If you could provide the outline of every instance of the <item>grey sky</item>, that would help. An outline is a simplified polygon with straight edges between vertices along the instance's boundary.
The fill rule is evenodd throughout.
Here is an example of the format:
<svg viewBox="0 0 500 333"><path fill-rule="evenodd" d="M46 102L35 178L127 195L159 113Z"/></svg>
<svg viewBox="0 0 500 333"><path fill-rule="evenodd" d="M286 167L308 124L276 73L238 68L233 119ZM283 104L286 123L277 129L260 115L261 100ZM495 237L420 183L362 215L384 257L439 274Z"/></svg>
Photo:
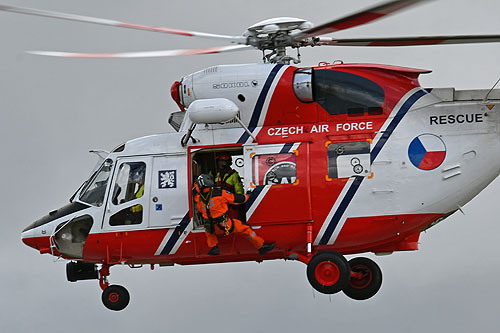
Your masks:
<svg viewBox="0 0 500 333"><path fill-rule="evenodd" d="M53 259L23 245L20 240L21 230L40 216L65 204L72 193L88 175L97 159L87 151L98 148L109 150L129 139L169 130L168 114L178 108L170 97L170 84L184 75L217 64L260 62L259 51L164 59L104 60L44 58L25 54L26 50L47 50L93 52L116 52L221 46L216 42L0 12L0 133L2 182L0 220L2 231L0 235L0 331L79 332L86 330L132 332L142 331L295 332L313 331L428 332L484 332L497 330L500 322L498 305L500 266L498 238L500 228L497 210L500 184L497 180L464 208L466 215L458 213L420 237L421 250L384 257L370 255L381 267L385 279L378 295L368 301L356 302L341 294L330 297L312 291L302 263L278 261L149 269L112 268L110 282L127 286L131 294L131 303L124 311L117 313L105 309L100 300L101 294L97 281L66 282L64 262L53 263ZM84 0L2 0L3 3L119 20L127 22L233 35L241 34L248 26L267 18L281 16L302 17L318 24L359 10L376 3L368 0L344 1L248 1ZM381 49L333 47L314 48L302 51L303 65L314 65L320 61L371 62L432 69L433 73L422 76L420 81L425 87L490 88L500 75L500 44ZM496 0L443 0L432 2L372 24L338 33L337 37L468 34L500 34L500 3Z"/></svg>

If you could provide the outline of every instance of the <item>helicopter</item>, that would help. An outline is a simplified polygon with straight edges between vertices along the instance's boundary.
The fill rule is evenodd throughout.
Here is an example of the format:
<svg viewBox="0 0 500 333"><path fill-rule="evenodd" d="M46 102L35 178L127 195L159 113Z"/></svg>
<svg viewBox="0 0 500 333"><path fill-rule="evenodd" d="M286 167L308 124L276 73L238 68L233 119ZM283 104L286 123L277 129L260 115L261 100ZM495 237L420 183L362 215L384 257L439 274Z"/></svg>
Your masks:
<svg viewBox="0 0 500 333"><path fill-rule="evenodd" d="M70 204L34 222L22 232L23 243L45 253L71 260L67 265L68 281L96 279L103 290L102 303L111 310L123 310L130 300L125 288L107 283L110 268L117 264L162 266L279 259L299 260L307 265L307 276L312 286L321 293L332 294L342 291L351 298L361 300L373 297L382 285L382 274L377 264L370 259L361 257L346 261L345 255L369 252L380 254L418 249L419 234L459 210L499 174L499 160L487 153L498 145L498 90L422 89L417 77L430 71L383 65L335 63L303 68L296 67L301 57L288 55L285 49L312 46L358 45L391 46L500 41L500 36L443 36L435 37L341 40L319 36L376 20L422 1L392 1L316 27L301 19L281 18L262 21L250 27L245 35L233 37L127 24L119 22L9 6L0 6L6 11L228 41L234 45L206 49L114 54L96 54L36 52L43 55L69 57L137 57L216 53L257 48L263 52L264 64L215 66L186 76L172 85L172 96L180 110L171 114L169 122L176 132L136 139L119 146L106 156L71 199ZM244 220L266 238L276 242L276 249L261 256L240 237L228 236L220 239L221 255L209 257L202 222L196 212L191 189L196 176L214 169L216 153L230 154L247 190L252 190L251 200L247 202ZM132 197L139 183L133 180L134 170L144 169L144 196ZM139 217L130 215L130 208L143 206ZM433 194L423 189L436 187L440 184Z"/></svg>

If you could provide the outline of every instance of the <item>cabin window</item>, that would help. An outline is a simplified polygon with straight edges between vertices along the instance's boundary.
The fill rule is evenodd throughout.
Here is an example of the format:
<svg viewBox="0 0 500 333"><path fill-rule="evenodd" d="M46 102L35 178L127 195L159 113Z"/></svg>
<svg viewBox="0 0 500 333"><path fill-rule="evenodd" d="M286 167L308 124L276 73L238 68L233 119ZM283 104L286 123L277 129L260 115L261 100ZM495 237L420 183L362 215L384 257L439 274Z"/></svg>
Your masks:
<svg viewBox="0 0 500 333"><path fill-rule="evenodd" d="M95 175L82 192L82 194L79 199L84 202L95 206L100 207L103 203L108 181L111 173L112 167L112 160L107 160L103 162L100 168Z"/></svg>
<svg viewBox="0 0 500 333"><path fill-rule="evenodd" d="M293 86L294 92L296 96L300 101L305 102L313 102L312 75L312 67L307 69L300 69L295 71L293 79Z"/></svg>
<svg viewBox="0 0 500 333"><path fill-rule="evenodd" d="M110 217L109 222L110 226L128 225L141 224L143 219L143 206L139 204L131 207L124 208Z"/></svg>
<svg viewBox="0 0 500 333"><path fill-rule="evenodd" d="M376 83L363 77L353 74L339 71L329 70L314 70L313 92L314 100L318 103L331 115L347 114L349 116L360 116L364 114L373 115L382 114L385 95L383 88Z"/></svg>
<svg viewBox="0 0 500 333"><path fill-rule="evenodd" d="M328 176L330 179L341 178L347 178L355 176L371 176L370 143L367 141L360 141L358 142L350 142L332 143L327 146L328 162Z"/></svg>
<svg viewBox="0 0 500 333"><path fill-rule="evenodd" d="M128 162L120 165L113 192L112 200L111 200L114 205L119 205L143 196L144 188L146 165L144 162Z"/></svg>
<svg viewBox="0 0 500 333"><path fill-rule="evenodd" d="M253 176L253 182L256 186L261 185L293 184L297 182L296 165L296 155L293 153L278 153L276 154L266 154L254 156L252 160Z"/></svg>

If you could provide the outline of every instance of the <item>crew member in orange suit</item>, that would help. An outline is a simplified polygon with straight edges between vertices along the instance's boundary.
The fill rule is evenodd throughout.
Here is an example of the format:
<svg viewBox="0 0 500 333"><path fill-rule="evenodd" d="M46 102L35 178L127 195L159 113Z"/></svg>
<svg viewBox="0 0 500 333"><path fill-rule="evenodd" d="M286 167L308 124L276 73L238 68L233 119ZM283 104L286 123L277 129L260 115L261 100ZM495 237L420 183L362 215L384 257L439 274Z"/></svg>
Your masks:
<svg viewBox="0 0 500 333"><path fill-rule="evenodd" d="M210 249L208 255L219 255L218 236L226 236L232 233L245 235L252 244L262 255L270 251L275 247L275 243L265 243L263 239L257 235L253 229L239 220L227 217L228 205L245 203L249 198L249 194L234 194L215 186L214 177L209 174L202 174L197 178L194 190L194 198L198 209L201 213L204 220L205 229L208 245Z"/></svg>

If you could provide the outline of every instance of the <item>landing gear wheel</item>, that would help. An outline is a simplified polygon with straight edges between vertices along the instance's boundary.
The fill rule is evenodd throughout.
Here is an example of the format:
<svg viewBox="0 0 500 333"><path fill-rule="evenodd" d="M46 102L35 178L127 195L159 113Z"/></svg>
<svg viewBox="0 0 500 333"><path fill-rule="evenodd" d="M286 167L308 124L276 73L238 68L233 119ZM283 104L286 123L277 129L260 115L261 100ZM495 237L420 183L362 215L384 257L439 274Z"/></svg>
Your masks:
<svg viewBox="0 0 500 333"><path fill-rule="evenodd" d="M374 296L380 288L382 283L382 273L379 267L375 262L368 258L360 257L349 260L349 264L351 269L351 277L347 286L342 291L349 297L356 300L365 300Z"/></svg>
<svg viewBox="0 0 500 333"><path fill-rule="evenodd" d="M331 251L324 251L318 253L312 257L307 266L307 276L309 281L313 288L322 293L327 294L333 294L339 292L348 284L350 276L350 271L348 262L341 254Z"/></svg>
<svg viewBox="0 0 500 333"><path fill-rule="evenodd" d="M118 285L111 285L104 289L102 295L102 299L103 303L107 308L111 310L118 311L122 310L129 304L130 296L126 288L122 286Z"/></svg>

